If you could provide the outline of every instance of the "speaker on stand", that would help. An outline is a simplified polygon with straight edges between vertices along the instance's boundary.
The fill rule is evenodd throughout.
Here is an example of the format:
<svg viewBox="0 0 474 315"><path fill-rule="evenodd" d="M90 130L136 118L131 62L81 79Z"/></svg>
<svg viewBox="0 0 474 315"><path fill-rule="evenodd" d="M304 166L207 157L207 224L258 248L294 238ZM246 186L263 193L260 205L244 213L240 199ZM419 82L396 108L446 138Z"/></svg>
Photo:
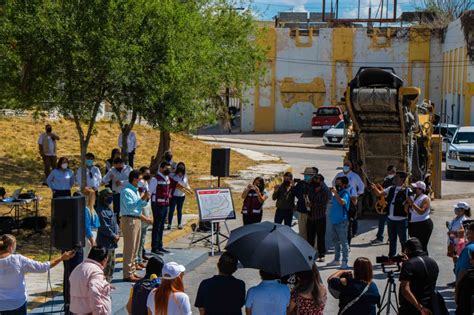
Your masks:
<svg viewBox="0 0 474 315"><path fill-rule="evenodd" d="M218 178L218 187L220 187L220 177L229 177L230 173L230 148L213 148L211 156L211 175Z"/></svg>
<svg viewBox="0 0 474 315"><path fill-rule="evenodd" d="M53 198L52 203L52 246L63 251L76 250L76 254L70 261L64 261L63 295L64 299L64 310L65 314L70 314L69 310L70 298L69 292L70 288L69 283L69 276L72 271L78 264L82 262L83 256L83 248L85 245L85 212L86 204L84 196L77 196L73 197L61 197Z"/></svg>

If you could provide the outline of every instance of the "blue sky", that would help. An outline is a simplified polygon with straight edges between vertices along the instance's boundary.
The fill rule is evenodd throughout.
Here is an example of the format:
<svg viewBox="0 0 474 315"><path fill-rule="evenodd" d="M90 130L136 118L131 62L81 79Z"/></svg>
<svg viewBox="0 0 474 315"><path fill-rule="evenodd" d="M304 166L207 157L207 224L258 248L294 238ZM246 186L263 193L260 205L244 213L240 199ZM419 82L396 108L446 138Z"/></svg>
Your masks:
<svg viewBox="0 0 474 315"><path fill-rule="evenodd" d="M241 2L242 7L248 7L249 2L252 2L251 6L258 19L270 20L280 11L293 11L298 12L311 11L322 12L322 0L317 1L305 0L252 0L252 1L236 1L237 3ZM357 14L358 0L339 0L339 18L356 18ZM398 0L397 11L397 15L404 11L412 11L421 6L421 0ZM377 11L381 0L360 0L361 13L361 17L367 17L369 8L372 7L372 17ZM330 6L331 0L326 0L326 12L330 12ZM390 6L389 14L393 15L393 0L389 0ZM336 0L332 0L335 6ZM384 0L384 4L388 3Z"/></svg>

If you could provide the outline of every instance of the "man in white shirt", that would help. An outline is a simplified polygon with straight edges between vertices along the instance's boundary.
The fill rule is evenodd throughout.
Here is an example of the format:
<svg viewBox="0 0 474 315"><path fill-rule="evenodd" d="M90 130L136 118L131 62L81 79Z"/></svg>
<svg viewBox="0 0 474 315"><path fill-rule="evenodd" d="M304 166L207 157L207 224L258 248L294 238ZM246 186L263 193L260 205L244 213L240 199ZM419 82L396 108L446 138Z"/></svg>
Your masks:
<svg viewBox="0 0 474 315"><path fill-rule="evenodd" d="M345 159L343 166L343 172L338 173L333 180L333 188L335 185L335 180L340 177L346 176L349 181L348 191L349 190L351 198L351 207L357 209L356 212L355 217L350 218L349 224L348 239L350 245L352 237L357 234L358 226L357 216L359 212L360 206L358 203L360 198L363 194L365 189L365 184L357 173L353 172L353 166L351 161Z"/></svg>
<svg viewBox="0 0 474 315"><path fill-rule="evenodd" d="M87 199L87 203L90 210L94 209L96 199L96 195L99 188L102 183L102 177L100 169L94 165L95 156L90 152L86 154L86 162L85 160L86 168L86 184L83 191ZM79 167L76 173L76 180L77 185L81 186L82 174L82 167Z"/></svg>
<svg viewBox="0 0 474 315"><path fill-rule="evenodd" d="M56 141L60 139L56 134L52 132L52 128L49 124L45 126L45 133L43 133L39 136L38 143L39 152L42 158L44 166L45 182L47 177L48 179L49 174L52 170L52 169L56 168L57 159L56 148ZM44 181L43 185L46 185Z"/></svg>
<svg viewBox="0 0 474 315"><path fill-rule="evenodd" d="M408 220L407 219L408 215L405 208L407 197L411 198L413 193L404 185L407 177L407 173L397 171L394 182L396 184L383 190L379 189L374 185L371 185L371 188L377 196L385 196L388 204L389 205L387 221L387 227L390 245L389 248L389 257L392 257L396 255L397 247L397 236L403 248L407 239Z"/></svg>
<svg viewBox="0 0 474 315"><path fill-rule="evenodd" d="M130 131L128 135L127 140L128 165L132 168L134 167L134 157L137 144L136 136L134 131ZM118 140L118 145L122 150L122 133L120 133ZM124 128L127 129L129 125L125 125Z"/></svg>
<svg viewBox="0 0 474 315"><path fill-rule="evenodd" d="M132 170L130 166L124 164L123 160L120 158L115 158L113 162L113 166L105 176L103 177L102 182L105 184L112 182L112 190L114 193L113 198L113 204L114 214L115 212L119 220L120 206L120 193L123 188L128 184L128 179L129 175Z"/></svg>

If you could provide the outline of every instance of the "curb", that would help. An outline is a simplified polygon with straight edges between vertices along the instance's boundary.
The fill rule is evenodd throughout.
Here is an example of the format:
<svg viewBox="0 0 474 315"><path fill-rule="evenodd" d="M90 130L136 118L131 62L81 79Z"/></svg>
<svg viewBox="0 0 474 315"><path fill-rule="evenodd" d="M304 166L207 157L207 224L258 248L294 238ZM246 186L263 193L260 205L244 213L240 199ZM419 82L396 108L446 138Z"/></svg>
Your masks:
<svg viewBox="0 0 474 315"><path fill-rule="evenodd" d="M191 136L198 140L209 142L224 143L245 144L265 146L288 147L298 148L315 149L321 149L322 147L318 145L306 144L290 143L284 142L262 141L252 140L240 139L224 138L208 136Z"/></svg>

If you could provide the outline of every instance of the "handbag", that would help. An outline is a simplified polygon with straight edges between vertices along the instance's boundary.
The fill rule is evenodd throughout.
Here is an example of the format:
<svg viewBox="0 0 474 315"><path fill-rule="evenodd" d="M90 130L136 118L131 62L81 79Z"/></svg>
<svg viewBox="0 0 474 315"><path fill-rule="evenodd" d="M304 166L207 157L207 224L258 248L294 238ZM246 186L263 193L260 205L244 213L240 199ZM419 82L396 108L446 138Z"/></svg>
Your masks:
<svg viewBox="0 0 474 315"><path fill-rule="evenodd" d="M431 295L431 310L433 315L448 315L449 313L446 305L444 299L440 293L435 289ZM422 262L427 275L428 277L429 273L427 269L425 261L420 257L416 257Z"/></svg>

